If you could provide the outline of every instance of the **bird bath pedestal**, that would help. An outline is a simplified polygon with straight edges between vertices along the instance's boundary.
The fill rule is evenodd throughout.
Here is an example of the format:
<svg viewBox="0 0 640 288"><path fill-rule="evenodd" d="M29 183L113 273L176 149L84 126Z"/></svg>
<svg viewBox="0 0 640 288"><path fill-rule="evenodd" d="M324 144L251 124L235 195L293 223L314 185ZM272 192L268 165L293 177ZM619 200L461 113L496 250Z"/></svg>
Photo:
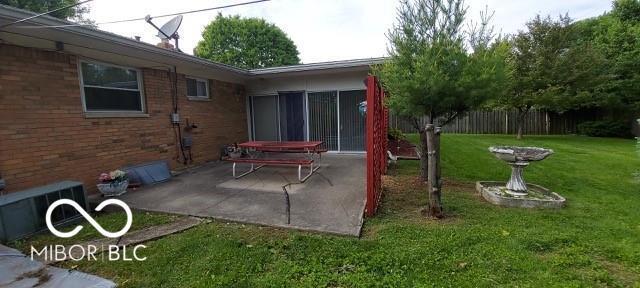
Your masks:
<svg viewBox="0 0 640 288"><path fill-rule="evenodd" d="M540 161L553 154L553 150L535 147L497 146L499 147L490 147L489 151L494 154L497 158L506 162L512 169L511 177L507 183L501 182L485 181L477 182L476 188L487 201L501 206L535 208L539 207L546 208L559 208L563 207L566 200L558 194L538 185L532 184L527 185L523 178L523 172L530 162Z"/></svg>

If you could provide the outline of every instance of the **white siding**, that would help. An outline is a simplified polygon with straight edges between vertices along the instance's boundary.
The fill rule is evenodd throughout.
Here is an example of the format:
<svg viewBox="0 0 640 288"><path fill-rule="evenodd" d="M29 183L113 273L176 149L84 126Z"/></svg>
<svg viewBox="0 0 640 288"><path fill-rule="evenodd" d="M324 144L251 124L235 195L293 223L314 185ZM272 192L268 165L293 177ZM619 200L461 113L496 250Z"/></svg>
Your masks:
<svg viewBox="0 0 640 288"><path fill-rule="evenodd" d="M247 83L248 96L274 95L281 91L325 91L348 90L353 90L366 89L364 81L368 74L368 71L362 71L354 72L346 72L317 75L291 76L287 76L276 78L260 79L252 80Z"/></svg>

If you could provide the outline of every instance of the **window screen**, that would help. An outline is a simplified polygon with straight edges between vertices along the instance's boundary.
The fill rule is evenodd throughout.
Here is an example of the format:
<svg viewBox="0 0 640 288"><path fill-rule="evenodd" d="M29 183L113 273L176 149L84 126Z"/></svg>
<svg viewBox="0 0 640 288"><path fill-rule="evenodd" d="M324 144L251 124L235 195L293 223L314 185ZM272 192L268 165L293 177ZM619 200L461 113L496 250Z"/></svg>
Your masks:
<svg viewBox="0 0 640 288"><path fill-rule="evenodd" d="M359 104L364 101L366 101L366 90L356 90L352 91L339 91L339 112L340 124L339 126L340 134L339 138L341 151L365 151L366 125L366 118L359 111Z"/></svg>
<svg viewBox="0 0 640 288"><path fill-rule="evenodd" d="M187 85L187 96L190 97L209 98L208 91L208 85L207 81L203 79L192 78L188 78L186 79Z"/></svg>
<svg viewBox="0 0 640 288"><path fill-rule="evenodd" d="M332 151L336 151L340 150L338 146L338 126L337 91L330 91L326 92L308 92L309 126L309 141L323 141L328 149Z"/></svg>
<svg viewBox="0 0 640 288"><path fill-rule="evenodd" d="M139 71L134 69L114 66L104 64L85 62L81 63L82 82L84 97L85 110L89 112L96 111L143 111L143 101L139 79Z"/></svg>

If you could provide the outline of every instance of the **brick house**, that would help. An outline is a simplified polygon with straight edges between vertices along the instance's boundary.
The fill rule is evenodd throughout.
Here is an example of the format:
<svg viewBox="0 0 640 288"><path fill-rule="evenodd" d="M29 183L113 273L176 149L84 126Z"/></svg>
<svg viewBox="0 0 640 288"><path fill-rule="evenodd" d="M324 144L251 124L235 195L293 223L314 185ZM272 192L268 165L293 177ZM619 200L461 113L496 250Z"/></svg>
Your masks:
<svg viewBox="0 0 640 288"><path fill-rule="evenodd" d="M6 184L3 194L66 179L82 181L90 193L95 193L95 178L102 172L149 161L164 160L174 169L184 167L178 132L188 123L197 125L193 132L192 166L219 159L221 148L231 143L249 140L291 140L326 139L330 151L364 151L364 121L357 117L357 105L364 97L364 80L372 64L380 63L381 59L369 59L319 63L251 70L239 69L99 30L78 26L37 29L22 29L20 25L64 25L70 23L52 17L42 16L25 22L0 29L0 176ZM31 12L0 5L0 25L31 16ZM180 126L173 124L171 117L173 111L179 114Z"/></svg>

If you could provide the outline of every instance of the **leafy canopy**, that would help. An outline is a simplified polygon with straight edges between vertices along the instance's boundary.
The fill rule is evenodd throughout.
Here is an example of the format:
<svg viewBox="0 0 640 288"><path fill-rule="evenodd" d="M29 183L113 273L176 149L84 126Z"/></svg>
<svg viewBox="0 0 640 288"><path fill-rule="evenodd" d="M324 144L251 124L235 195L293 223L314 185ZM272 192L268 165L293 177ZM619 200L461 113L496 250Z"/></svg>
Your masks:
<svg viewBox="0 0 640 288"><path fill-rule="evenodd" d="M526 24L526 30L518 32L510 41L511 48L508 59L509 75L508 88L506 92L501 94L498 101L501 105L507 108L514 108L523 113L534 107L544 108L561 112L581 105L593 96L594 84L605 80L600 65L604 60L593 48L590 43L577 39L572 26L572 20L567 16L560 16L557 20L549 17L542 17L538 15Z"/></svg>
<svg viewBox="0 0 640 288"><path fill-rule="evenodd" d="M6 5L39 13L50 11L67 6L77 4L81 0L0 0L0 4ZM54 17L66 20L70 20L81 23L91 23L91 21L85 18L90 10L88 6L80 5L65 9L48 14Z"/></svg>
<svg viewBox="0 0 640 288"><path fill-rule="evenodd" d="M194 51L196 56L238 67L250 69L271 67L296 64L300 64L299 53L296 46L280 28L262 19L254 18L242 18L238 15L226 17L220 14L206 27L202 34L203 38L198 44Z"/></svg>
<svg viewBox="0 0 640 288"><path fill-rule="evenodd" d="M617 0L613 2L613 9L611 14L622 21L627 22L635 22L637 25L640 20L640 0Z"/></svg>
<svg viewBox="0 0 640 288"><path fill-rule="evenodd" d="M389 95L388 104L392 110L401 116L408 117L417 117L428 115L431 123L438 119L445 123L471 108L480 104L497 87L503 65L498 52L505 49L504 45L491 43L490 29L486 29L487 22L483 22L482 27L476 30L482 34L466 33L462 30L467 8L462 0L403 0L398 11L397 22L388 34L390 59L375 71L380 77ZM471 42L471 47L465 47L467 42Z"/></svg>
<svg viewBox="0 0 640 288"><path fill-rule="evenodd" d="M640 60L640 5L640 1L636 0L614 0L613 10L608 14L592 19L588 19L576 23L575 30L580 41L591 43L596 51L605 60L601 63L597 63L601 69L601 73L607 76L607 81L593 83L596 94L587 102L591 105L603 108L611 113L626 117L630 116L629 113L640 113Z"/></svg>

